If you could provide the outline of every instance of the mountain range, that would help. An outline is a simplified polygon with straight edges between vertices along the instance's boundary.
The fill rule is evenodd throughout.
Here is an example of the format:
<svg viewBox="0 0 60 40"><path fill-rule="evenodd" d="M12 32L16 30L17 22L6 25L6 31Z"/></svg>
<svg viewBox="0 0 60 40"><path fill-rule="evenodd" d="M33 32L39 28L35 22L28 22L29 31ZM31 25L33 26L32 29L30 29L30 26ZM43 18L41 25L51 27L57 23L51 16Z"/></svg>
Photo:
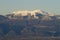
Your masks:
<svg viewBox="0 0 60 40"><path fill-rule="evenodd" d="M53 36L56 37L60 37L60 17L59 19L60 16L52 14L51 14L48 12L43 11L41 10L37 10L29 11L23 10L25 11L16 11L12 13L14 14L0 15L0 39L6 39L6 40L10 39L10 40L14 39L15 40L15 39L24 38L24 37L28 38L31 37L29 38L34 37L49 37Z"/></svg>

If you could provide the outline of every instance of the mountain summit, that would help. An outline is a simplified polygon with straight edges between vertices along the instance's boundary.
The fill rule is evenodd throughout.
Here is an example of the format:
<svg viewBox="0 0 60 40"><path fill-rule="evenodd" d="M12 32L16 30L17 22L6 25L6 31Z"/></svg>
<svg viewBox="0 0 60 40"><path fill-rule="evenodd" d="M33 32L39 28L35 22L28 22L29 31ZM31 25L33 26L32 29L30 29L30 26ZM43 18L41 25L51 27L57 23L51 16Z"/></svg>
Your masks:
<svg viewBox="0 0 60 40"><path fill-rule="evenodd" d="M16 15L20 15L25 16L29 14L34 15L35 17L36 13L42 14L45 15L53 16L51 15L54 15L48 12L46 12L42 10L37 9L39 10L34 10L30 11L26 10L16 11L13 12L15 16Z"/></svg>
<svg viewBox="0 0 60 40"><path fill-rule="evenodd" d="M34 18L39 18L35 15L39 14L47 16L54 16L54 15L48 12L46 12L42 10L31 10L33 11L26 10L23 10L19 11L15 11L13 12L14 16L34 16Z"/></svg>
<svg viewBox="0 0 60 40"><path fill-rule="evenodd" d="M28 15L29 12L31 15L35 15L37 13L42 13L40 14L47 13L41 10L31 10L33 11L22 10L23 11L18 11L12 12L16 15L22 14L21 15L23 16Z"/></svg>

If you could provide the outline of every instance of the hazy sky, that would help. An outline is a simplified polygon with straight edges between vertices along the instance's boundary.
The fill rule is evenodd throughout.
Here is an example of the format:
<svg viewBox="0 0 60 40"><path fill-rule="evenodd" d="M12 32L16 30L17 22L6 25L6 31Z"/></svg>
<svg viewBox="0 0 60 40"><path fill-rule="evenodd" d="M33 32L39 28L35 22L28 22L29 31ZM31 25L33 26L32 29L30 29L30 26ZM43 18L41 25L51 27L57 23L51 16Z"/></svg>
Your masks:
<svg viewBox="0 0 60 40"><path fill-rule="evenodd" d="M0 14L6 14L14 12L12 11L21 10L29 10L40 9L48 12L52 12L58 14L60 14L60 0L0 0Z"/></svg>

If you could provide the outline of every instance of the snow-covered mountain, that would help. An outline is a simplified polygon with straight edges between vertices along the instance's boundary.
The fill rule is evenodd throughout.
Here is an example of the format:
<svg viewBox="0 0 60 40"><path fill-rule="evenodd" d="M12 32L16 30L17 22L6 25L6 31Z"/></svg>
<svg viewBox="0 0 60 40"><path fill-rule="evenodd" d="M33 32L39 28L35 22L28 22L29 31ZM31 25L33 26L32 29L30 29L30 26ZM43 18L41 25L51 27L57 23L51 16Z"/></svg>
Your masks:
<svg viewBox="0 0 60 40"><path fill-rule="evenodd" d="M31 11L23 10L22 11L18 11L12 12L16 15L22 14L21 15L23 16L28 15L29 12L31 15L35 15L35 12L42 13L44 13L40 10L35 10Z"/></svg>
<svg viewBox="0 0 60 40"><path fill-rule="evenodd" d="M40 10L35 10L31 11L16 11L12 13L14 14L7 14L6 16L0 15L0 39L3 38L8 40L9 39L13 39L13 40L17 39L18 40L19 38L26 37L26 38L31 37L29 38L34 37L52 37L52 35L53 33L54 35L53 36L56 37L60 37L60 30L59 32L60 28L60 21L59 17L60 19L60 15L56 15L56 16L48 12L47 12ZM38 19L37 20L33 18L35 18L38 17ZM29 20L25 20L25 19L29 19ZM23 20L19 20L22 19L23 18ZM57 18L58 16L59 18ZM31 18L32 19L30 19L30 18ZM33 35L33 36L32 37L32 35Z"/></svg>
<svg viewBox="0 0 60 40"><path fill-rule="evenodd" d="M51 19L50 16L54 16L55 15L49 12L46 12L42 10L31 10L33 11L26 10L22 10L20 11L16 11L12 12L13 14L6 15L10 17L8 18L13 18L11 17L16 18L22 18L22 17L30 19L30 18L34 18L37 19L41 17L42 15L42 19L46 19L47 18Z"/></svg>
<svg viewBox="0 0 60 40"><path fill-rule="evenodd" d="M33 10L31 11L23 10L21 11L15 11L13 12L15 16L16 15L20 15L24 16L29 14L34 15L37 13L45 15L47 15L51 16L52 14L48 12L46 12L42 10Z"/></svg>

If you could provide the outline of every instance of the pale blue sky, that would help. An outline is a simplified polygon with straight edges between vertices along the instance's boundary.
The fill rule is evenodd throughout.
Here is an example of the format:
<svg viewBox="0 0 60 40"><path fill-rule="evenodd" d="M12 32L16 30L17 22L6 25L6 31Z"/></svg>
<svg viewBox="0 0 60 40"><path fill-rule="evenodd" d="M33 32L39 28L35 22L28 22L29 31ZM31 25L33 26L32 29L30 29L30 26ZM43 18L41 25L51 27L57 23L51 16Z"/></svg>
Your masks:
<svg viewBox="0 0 60 40"><path fill-rule="evenodd" d="M12 11L21 10L30 10L39 9L43 10L47 12L54 12L52 13L60 14L60 0L0 0L0 14L6 14L14 12Z"/></svg>

